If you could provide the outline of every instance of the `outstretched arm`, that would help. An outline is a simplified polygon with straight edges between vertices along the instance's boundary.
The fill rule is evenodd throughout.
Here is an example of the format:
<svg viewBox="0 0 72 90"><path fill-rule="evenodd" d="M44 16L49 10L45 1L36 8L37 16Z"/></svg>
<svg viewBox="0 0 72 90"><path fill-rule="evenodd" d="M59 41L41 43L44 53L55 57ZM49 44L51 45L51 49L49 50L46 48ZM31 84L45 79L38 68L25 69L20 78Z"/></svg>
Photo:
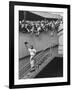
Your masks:
<svg viewBox="0 0 72 90"><path fill-rule="evenodd" d="M36 54L36 50L34 48L34 54Z"/></svg>

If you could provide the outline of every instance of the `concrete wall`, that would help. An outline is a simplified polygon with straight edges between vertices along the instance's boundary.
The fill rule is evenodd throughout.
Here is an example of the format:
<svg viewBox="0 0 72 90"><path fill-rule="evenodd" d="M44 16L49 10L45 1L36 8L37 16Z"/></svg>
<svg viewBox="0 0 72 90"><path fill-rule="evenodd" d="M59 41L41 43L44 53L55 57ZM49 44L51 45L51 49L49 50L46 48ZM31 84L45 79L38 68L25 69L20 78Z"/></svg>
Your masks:
<svg viewBox="0 0 72 90"><path fill-rule="evenodd" d="M58 39L57 32L54 32L54 34L55 35L51 36L51 31L46 32L48 33L44 32L39 35L39 37L37 37L33 34L34 35L23 33L19 33L19 58L23 58L25 56L29 55L29 53L26 48L24 44L25 40L26 41L33 45L36 50L39 51L45 49L49 47L53 44L57 44L58 43Z"/></svg>

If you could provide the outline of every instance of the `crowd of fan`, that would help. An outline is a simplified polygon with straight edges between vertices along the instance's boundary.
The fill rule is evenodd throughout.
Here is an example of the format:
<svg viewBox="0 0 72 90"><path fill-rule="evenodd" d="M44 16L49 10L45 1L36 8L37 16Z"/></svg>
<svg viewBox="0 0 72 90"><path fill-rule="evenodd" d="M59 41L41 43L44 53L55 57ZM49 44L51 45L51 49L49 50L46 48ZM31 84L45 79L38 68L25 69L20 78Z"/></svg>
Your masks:
<svg viewBox="0 0 72 90"><path fill-rule="evenodd" d="M19 27L20 29L19 30L26 33L26 32L29 33L35 33L37 35L41 34L39 33L45 31L46 32L50 30L52 31L57 30L58 30L58 28L61 22L62 23L64 22L60 19L56 20L54 20L48 21L49 20L36 21L23 21L25 20L19 21Z"/></svg>

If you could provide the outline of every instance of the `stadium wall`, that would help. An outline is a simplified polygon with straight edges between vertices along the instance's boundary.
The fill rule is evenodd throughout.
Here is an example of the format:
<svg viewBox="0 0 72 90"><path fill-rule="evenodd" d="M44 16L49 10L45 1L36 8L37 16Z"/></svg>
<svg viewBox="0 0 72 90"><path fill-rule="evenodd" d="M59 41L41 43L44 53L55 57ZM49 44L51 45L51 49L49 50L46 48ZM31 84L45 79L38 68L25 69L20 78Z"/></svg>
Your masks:
<svg viewBox="0 0 72 90"><path fill-rule="evenodd" d="M29 53L24 44L24 42L27 42L25 41L30 42L28 43L34 46L34 47L37 51L37 52L45 49L49 47L54 44L58 44L59 43L58 40L58 36L56 31L55 31L53 36L51 36L51 31L47 31L49 32L43 32L38 36L40 37L38 37L33 34L33 35L29 33L25 34L27 33L23 33L19 32L19 58L22 58L28 55L29 55Z"/></svg>

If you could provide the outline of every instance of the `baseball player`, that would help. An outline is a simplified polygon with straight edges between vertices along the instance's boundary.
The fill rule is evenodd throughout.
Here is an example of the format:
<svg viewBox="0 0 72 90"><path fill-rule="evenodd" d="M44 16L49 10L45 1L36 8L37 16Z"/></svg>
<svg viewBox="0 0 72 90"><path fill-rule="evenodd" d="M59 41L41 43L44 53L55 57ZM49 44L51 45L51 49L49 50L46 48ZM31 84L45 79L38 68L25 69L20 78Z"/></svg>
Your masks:
<svg viewBox="0 0 72 90"><path fill-rule="evenodd" d="M33 57L35 56L36 52L36 51L33 47L33 45L29 45L28 42L25 42L25 45L28 50L30 54L30 62L31 68L31 72L34 71L35 71L34 61Z"/></svg>

